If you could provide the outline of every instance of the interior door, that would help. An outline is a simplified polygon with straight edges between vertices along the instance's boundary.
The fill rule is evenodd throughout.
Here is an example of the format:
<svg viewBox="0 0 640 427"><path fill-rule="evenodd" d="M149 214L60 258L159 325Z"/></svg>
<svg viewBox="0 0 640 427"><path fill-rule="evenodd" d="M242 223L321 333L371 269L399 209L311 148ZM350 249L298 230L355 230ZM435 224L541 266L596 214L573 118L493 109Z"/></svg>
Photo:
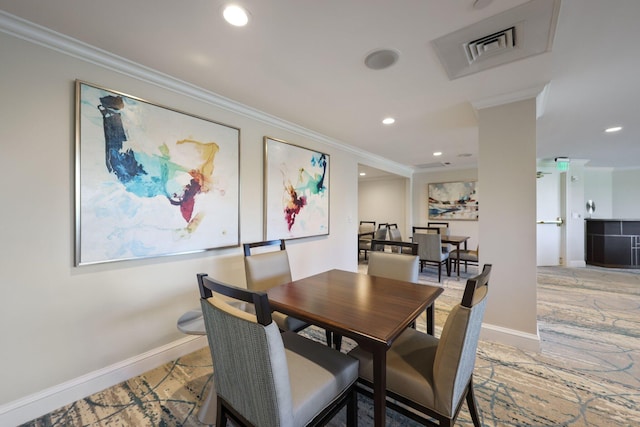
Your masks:
<svg viewBox="0 0 640 427"><path fill-rule="evenodd" d="M538 174L537 183L537 255L537 266L555 266L560 265L560 261L563 225L555 223L561 221L562 204L561 195L561 181L560 173L556 171L543 173Z"/></svg>

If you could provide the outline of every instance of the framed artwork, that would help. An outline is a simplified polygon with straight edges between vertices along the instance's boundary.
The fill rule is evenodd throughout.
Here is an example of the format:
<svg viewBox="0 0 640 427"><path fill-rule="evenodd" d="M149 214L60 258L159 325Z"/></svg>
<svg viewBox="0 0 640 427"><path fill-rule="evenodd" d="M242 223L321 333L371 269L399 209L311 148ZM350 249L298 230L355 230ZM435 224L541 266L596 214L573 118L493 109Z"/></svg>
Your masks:
<svg viewBox="0 0 640 427"><path fill-rule="evenodd" d="M466 182L458 182L432 183L428 184L428 219L441 220L478 220L478 190L477 181L468 181Z"/></svg>
<svg viewBox="0 0 640 427"><path fill-rule="evenodd" d="M294 145L269 137L264 137L265 161L264 172L265 240L284 238L288 239L329 234L329 175L330 159L329 155Z"/></svg>
<svg viewBox="0 0 640 427"><path fill-rule="evenodd" d="M197 252L223 247L239 246L239 129L148 102L142 99L76 80L76 265L82 265Z"/></svg>

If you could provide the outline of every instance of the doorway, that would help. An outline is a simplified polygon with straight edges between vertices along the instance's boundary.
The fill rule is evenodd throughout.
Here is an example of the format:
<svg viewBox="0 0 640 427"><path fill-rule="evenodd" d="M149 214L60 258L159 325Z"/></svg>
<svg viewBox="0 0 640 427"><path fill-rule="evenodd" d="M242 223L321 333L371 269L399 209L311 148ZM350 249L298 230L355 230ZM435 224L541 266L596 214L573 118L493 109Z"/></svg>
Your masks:
<svg viewBox="0 0 640 427"><path fill-rule="evenodd" d="M539 168L536 181L537 192L536 207L537 215L536 236L537 242L536 246L537 250L537 266L557 266L563 264L562 258L563 237L563 233L565 229L564 220L564 200L562 188L563 177L561 173L554 169L546 169Z"/></svg>

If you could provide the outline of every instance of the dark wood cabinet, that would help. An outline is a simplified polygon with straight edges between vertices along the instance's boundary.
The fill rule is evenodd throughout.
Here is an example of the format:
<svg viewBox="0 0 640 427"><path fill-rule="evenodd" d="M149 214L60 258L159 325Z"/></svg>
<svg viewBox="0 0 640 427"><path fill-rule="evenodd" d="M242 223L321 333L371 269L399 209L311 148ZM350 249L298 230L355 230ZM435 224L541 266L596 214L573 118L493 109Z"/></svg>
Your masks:
<svg viewBox="0 0 640 427"><path fill-rule="evenodd" d="M586 232L585 245L586 263L588 264L606 267L625 268L640 268L640 220L596 219L587 219L585 224Z"/></svg>

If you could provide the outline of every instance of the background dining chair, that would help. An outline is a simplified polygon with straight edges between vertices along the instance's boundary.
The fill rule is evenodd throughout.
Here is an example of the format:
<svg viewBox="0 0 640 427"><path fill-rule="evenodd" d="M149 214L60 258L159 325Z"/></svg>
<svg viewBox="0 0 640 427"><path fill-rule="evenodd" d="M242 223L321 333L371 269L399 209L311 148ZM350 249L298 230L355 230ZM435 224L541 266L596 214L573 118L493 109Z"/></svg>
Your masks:
<svg viewBox="0 0 640 427"><path fill-rule="evenodd" d="M387 382L387 405L409 417L426 425L434 425L432 419L437 420L439 426L453 426L465 399L474 425L480 427L480 420L473 389L473 374L480 331L485 310L491 266L486 263L481 274L467 281L462 301L452 309L448 316L439 339L413 329L405 330L387 352L386 376ZM348 353L360 361L359 380L364 394L370 395L370 389L373 385L372 355L358 346Z"/></svg>
<svg viewBox="0 0 640 427"><path fill-rule="evenodd" d="M447 275L450 276L451 271L449 259L449 252L442 252L441 235L438 233L428 233L416 232L413 236L413 242L418 244L418 253L420 260L420 272L423 271L424 264L433 264L438 266L438 282L441 282L441 273L442 265L446 266Z"/></svg>
<svg viewBox="0 0 640 427"><path fill-rule="evenodd" d="M225 427L228 418L244 426L283 426L296 427L310 425L323 425L347 404L347 426L355 426L357 422L357 399L354 386L358 373L358 362L351 357L291 332L281 333L271 317L271 310L267 294L263 292L253 292L218 282L202 274L198 274L201 303L213 363L217 397L217 409L216 426ZM231 305L219 295L255 305L255 314L250 314Z"/></svg>
<svg viewBox="0 0 640 427"><path fill-rule="evenodd" d="M450 234L449 222L428 222L427 225L429 227L438 227L442 236L449 236ZM452 245L447 243L442 243L443 252L451 252L452 250Z"/></svg>
<svg viewBox="0 0 640 427"><path fill-rule="evenodd" d="M248 289L254 291L266 291L272 287L287 283L292 281L290 266L285 241L282 239L278 240L263 241L243 244L246 281ZM298 332L309 326L309 324L299 319L284 314L279 312L274 312L272 316L281 331L291 331ZM332 341L330 332L326 331L327 345L330 346ZM273 246L280 249L274 250L262 251L265 248L273 248ZM254 251L261 250L260 253L254 253Z"/></svg>
<svg viewBox="0 0 640 427"><path fill-rule="evenodd" d="M464 261L465 267L465 273L467 270L468 264L479 265L479 244L475 250L468 250L464 249L458 250L453 250L450 256L453 257L450 259L458 259L458 251L459 255L460 262Z"/></svg>
<svg viewBox="0 0 640 427"><path fill-rule="evenodd" d="M364 259L367 260L367 256L371 246L371 241L374 237L376 221L360 221L358 233L358 260L361 253L364 252Z"/></svg>

